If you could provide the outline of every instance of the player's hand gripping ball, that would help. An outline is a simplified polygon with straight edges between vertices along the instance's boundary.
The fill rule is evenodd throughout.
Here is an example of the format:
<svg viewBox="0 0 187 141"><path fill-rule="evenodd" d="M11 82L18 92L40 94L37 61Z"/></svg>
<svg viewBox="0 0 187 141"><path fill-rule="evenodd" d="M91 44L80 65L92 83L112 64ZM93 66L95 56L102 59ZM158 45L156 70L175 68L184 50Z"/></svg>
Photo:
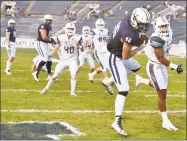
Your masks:
<svg viewBox="0 0 187 141"><path fill-rule="evenodd" d="M145 34L140 34L140 36L137 41L136 40L135 46L139 47L143 44L147 44L147 43L149 39L147 35Z"/></svg>

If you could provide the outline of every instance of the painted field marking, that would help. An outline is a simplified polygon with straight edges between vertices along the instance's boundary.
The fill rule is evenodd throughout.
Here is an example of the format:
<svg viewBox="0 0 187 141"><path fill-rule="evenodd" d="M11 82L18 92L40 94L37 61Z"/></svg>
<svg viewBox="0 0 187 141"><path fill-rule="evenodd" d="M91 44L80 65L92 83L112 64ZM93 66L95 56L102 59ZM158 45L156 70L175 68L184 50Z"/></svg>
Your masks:
<svg viewBox="0 0 187 141"><path fill-rule="evenodd" d="M39 92L42 90L31 89L33 90L29 89L31 90L23 89L1 89L1 92ZM132 93L147 93L148 91L148 93L152 92L157 93L153 90L154 91L144 90L140 90L138 91L129 91ZM76 90L77 93L83 93L87 92L88 93L97 92L99 91L85 90ZM50 90L49 92L59 93L64 92L70 92L70 90L60 90L54 91ZM178 91L168 91L168 93L173 93L186 94L186 92ZM105 90L104 92L106 92Z"/></svg>
<svg viewBox="0 0 187 141"><path fill-rule="evenodd" d="M82 114L87 113L85 114L90 113L112 113L116 111L110 110L46 110L30 109L26 109L10 110L3 109L0 111L5 113L6 112L21 113L78 113ZM156 110L126 110L122 112L126 113L160 113L160 111ZM166 112L171 113L184 113L187 111L185 110L169 110Z"/></svg>
<svg viewBox="0 0 187 141"><path fill-rule="evenodd" d="M4 125L11 124L17 125L17 124L21 125L19 124L35 124L33 123L47 124L52 125L58 123L64 127L65 127L73 133L74 134L57 134L59 135L51 134L43 134L49 138L53 139L54 140L60 140L60 138L58 137L63 136L86 136L86 134L82 132L79 131L79 130L68 123L66 122L52 121L48 122L34 121L23 121L21 122L13 122L1 123L1 127L4 123Z"/></svg>
<svg viewBox="0 0 187 141"><path fill-rule="evenodd" d="M186 97L186 95L173 95L167 94L167 97ZM146 97L158 97L158 95L143 95Z"/></svg>

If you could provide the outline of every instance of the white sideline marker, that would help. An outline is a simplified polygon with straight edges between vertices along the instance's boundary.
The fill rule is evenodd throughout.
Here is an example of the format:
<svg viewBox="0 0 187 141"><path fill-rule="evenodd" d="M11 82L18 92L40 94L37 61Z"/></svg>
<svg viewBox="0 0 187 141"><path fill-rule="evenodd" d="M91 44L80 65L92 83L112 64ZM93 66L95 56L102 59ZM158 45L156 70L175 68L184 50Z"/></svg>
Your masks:
<svg viewBox="0 0 187 141"><path fill-rule="evenodd" d="M46 136L54 140L62 140L58 137L61 136L86 136L86 134L82 132L81 132L76 128L72 126L66 122L52 121L48 122L34 121L24 121L20 122L15 122L1 123L2 124L18 124L31 123L29 124L38 123L45 123L49 124L58 123L66 127L68 127L66 128L70 130L75 134L58 134L60 135L47 134Z"/></svg>
<svg viewBox="0 0 187 141"><path fill-rule="evenodd" d="M114 111L112 110L46 110L30 109L25 109L11 110L7 110L5 109L0 111L6 113L6 112L21 113L78 113L82 114L87 113L85 114L92 113L114 113ZM125 113L160 113L159 110L131 110L127 111L127 110L123 112ZM171 113L184 113L187 111L185 110L169 110L166 112Z"/></svg>

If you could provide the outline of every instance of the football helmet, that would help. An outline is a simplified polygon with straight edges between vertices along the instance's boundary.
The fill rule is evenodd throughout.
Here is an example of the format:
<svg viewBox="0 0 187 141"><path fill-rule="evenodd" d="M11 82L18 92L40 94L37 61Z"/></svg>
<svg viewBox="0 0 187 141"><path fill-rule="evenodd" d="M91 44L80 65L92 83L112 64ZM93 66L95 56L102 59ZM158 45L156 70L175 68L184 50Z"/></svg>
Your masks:
<svg viewBox="0 0 187 141"><path fill-rule="evenodd" d="M146 10L148 9L142 8L137 8L135 9L134 9L130 17L130 22L133 27L138 31L144 33L148 31L150 22L151 22L151 18L150 13Z"/></svg>
<svg viewBox="0 0 187 141"><path fill-rule="evenodd" d="M11 24L16 24L15 20L11 19L8 21L8 26Z"/></svg>
<svg viewBox="0 0 187 141"><path fill-rule="evenodd" d="M86 38L90 32L90 28L88 26L84 26L82 29L82 33Z"/></svg>
<svg viewBox="0 0 187 141"><path fill-rule="evenodd" d="M164 17L159 17L156 19L155 20L153 24L154 31L158 33L161 33L166 36L171 32L170 24L166 18Z"/></svg>
<svg viewBox="0 0 187 141"><path fill-rule="evenodd" d="M102 19L98 19L96 22L95 27L96 25L96 29L103 29L105 27L105 23Z"/></svg>
<svg viewBox="0 0 187 141"><path fill-rule="evenodd" d="M51 24L53 19L52 16L53 15L47 14L44 16L44 22L48 24Z"/></svg>
<svg viewBox="0 0 187 141"><path fill-rule="evenodd" d="M74 35L76 31L76 28L74 24L70 22L66 24L65 27L65 33L70 36Z"/></svg>

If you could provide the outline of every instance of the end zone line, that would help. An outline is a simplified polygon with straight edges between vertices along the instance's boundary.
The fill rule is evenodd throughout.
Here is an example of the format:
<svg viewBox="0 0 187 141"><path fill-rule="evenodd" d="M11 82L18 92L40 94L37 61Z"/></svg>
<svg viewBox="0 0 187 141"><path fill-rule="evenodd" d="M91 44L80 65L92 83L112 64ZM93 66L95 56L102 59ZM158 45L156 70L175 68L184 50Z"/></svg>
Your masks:
<svg viewBox="0 0 187 141"><path fill-rule="evenodd" d="M87 113L85 114L92 113L112 113L115 111L109 110L46 110L30 109L25 109L11 110L7 110L5 109L0 111L6 113L6 112L21 113L78 113L82 114ZM122 112L126 113L160 113L160 111L158 110L127 110ZM184 113L187 111L185 110L169 110L166 112L171 113Z"/></svg>

